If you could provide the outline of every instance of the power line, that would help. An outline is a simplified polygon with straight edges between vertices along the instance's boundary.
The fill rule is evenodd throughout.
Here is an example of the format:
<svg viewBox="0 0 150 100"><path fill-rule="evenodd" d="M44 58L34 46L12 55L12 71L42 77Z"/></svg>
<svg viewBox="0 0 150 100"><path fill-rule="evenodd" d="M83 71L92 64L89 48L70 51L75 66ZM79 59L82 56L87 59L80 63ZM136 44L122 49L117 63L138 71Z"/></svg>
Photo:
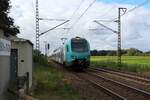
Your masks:
<svg viewBox="0 0 150 100"><path fill-rule="evenodd" d="M88 7L77 20L76 24L80 19L81 19L81 18L88 10L96 1L97 0L94 0Z"/></svg>
<svg viewBox="0 0 150 100"><path fill-rule="evenodd" d="M96 19L96 21L107 22L114 22L114 20L100 20Z"/></svg>
<svg viewBox="0 0 150 100"><path fill-rule="evenodd" d="M40 36L50 31L55 29L60 26L70 21L71 20L66 20L66 21L60 24L55 26L55 27L52 28L47 30L48 31L45 31L38 35Z"/></svg>
<svg viewBox="0 0 150 100"><path fill-rule="evenodd" d="M52 21L66 21L66 19L55 19L43 18L39 18L39 20L43 20Z"/></svg>
<svg viewBox="0 0 150 100"><path fill-rule="evenodd" d="M82 4L85 0L81 0L80 4L79 5L73 13L70 19L71 20L77 11L78 11Z"/></svg>
<svg viewBox="0 0 150 100"><path fill-rule="evenodd" d="M71 30L75 25L83 16L88 10L96 1L97 0L94 0L88 7L79 17L73 24L71 27Z"/></svg>
<svg viewBox="0 0 150 100"><path fill-rule="evenodd" d="M93 31L102 30L106 30L103 28L95 28L93 29L88 29L89 31Z"/></svg>
<svg viewBox="0 0 150 100"><path fill-rule="evenodd" d="M135 10L138 8L139 8L149 2L150 2L150 0L145 0L144 2L138 5L131 9L126 12L126 14Z"/></svg>
<svg viewBox="0 0 150 100"><path fill-rule="evenodd" d="M114 5L103 14L99 17L103 16L107 16L105 15L109 14L109 12L113 10L114 7L115 9L116 5L117 4ZM119 3L123 2L124 1L126 0L120 0Z"/></svg>
<svg viewBox="0 0 150 100"><path fill-rule="evenodd" d="M122 16L126 15L131 12L141 7L147 3L150 2L150 0L145 0L145 1L134 7L130 9L124 14L120 15ZM117 21L116 20L117 18L115 18L111 20Z"/></svg>
<svg viewBox="0 0 150 100"><path fill-rule="evenodd" d="M32 4L31 7L32 5L34 15L36 15L36 11L35 10L36 8L35 7L34 0L32 0L31 3Z"/></svg>
<svg viewBox="0 0 150 100"><path fill-rule="evenodd" d="M124 14L120 15L122 16L126 15L131 12L139 8L149 2L150 2L150 0L145 0L145 1L134 7L130 9ZM96 20L98 21L109 22L113 22L117 20L118 18L117 16L116 18L108 20Z"/></svg>
<svg viewBox="0 0 150 100"><path fill-rule="evenodd" d="M103 14L100 16L99 17L105 16L111 13L108 13L113 10L113 7L114 9L117 5L116 4L114 5ZM108 23L114 22L114 18L113 20L98 20L97 18L97 21L106 22L110 22ZM120 3L124 2L124 0L120 0L120 1L117 2Z"/></svg>
<svg viewBox="0 0 150 100"><path fill-rule="evenodd" d="M70 18L71 21L73 17L77 11L78 11L82 4L85 0L81 0L80 4L79 5L73 13L71 17ZM69 30L66 32L69 33Z"/></svg>
<svg viewBox="0 0 150 100"><path fill-rule="evenodd" d="M95 22L101 26L115 33L119 33L117 31L101 23L96 20L93 22Z"/></svg>

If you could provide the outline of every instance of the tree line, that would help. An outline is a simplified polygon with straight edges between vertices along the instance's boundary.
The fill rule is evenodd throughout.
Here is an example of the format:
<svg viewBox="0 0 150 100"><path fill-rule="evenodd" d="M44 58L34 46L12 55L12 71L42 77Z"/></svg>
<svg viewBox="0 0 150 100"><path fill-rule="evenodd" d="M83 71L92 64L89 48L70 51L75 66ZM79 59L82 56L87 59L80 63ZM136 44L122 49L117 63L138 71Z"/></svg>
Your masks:
<svg viewBox="0 0 150 100"><path fill-rule="evenodd" d="M18 26L14 25L14 19L9 16L9 12L11 7L10 4L10 0L0 0L0 29L4 30L4 34L5 36L14 35L18 35L16 34L20 33L19 28Z"/></svg>
<svg viewBox="0 0 150 100"><path fill-rule="evenodd" d="M150 51L146 52L144 52L135 48L128 48L130 49L125 49L121 51L121 54L127 56L150 56ZM116 56L117 55L117 51L115 50L91 50L91 55L94 56Z"/></svg>

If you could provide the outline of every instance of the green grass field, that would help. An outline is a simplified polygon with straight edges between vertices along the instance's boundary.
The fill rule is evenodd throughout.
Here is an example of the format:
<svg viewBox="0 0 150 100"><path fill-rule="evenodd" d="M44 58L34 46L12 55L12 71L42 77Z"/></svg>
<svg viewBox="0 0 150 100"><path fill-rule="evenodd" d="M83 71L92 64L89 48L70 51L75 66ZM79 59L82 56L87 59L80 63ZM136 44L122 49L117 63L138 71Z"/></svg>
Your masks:
<svg viewBox="0 0 150 100"><path fill-rule="evenodd" d="M118 67L116 61L117 63L117 57L115 56L92 56L91 59L91 64L95 65L96 66L108 67L116 69L129 70L127 71L138 72L145 72L150 71L150 56L122 56L122 66Z"/></svg>
<svg viewBox="0 0 150 100"><path fill-rule="evenodd" d="M134 64L145 65L150 66L150 56L122 56L122 62L128 64ZM107 61L116 62L117 61L117 57L115 56L92 56L91 59L92 63L94 61Z"/></svg>

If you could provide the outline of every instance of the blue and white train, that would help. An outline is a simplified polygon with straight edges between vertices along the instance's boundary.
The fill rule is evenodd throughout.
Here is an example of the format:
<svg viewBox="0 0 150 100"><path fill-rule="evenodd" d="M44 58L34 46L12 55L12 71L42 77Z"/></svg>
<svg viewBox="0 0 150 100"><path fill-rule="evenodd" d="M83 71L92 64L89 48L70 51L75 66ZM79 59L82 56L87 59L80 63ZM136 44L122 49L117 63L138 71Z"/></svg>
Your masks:
<svg viewBox="0 0 150 100"><path fill-rule="evenodd" d="M89 43L86 39L78 37L74 37L76 38L73 38L66 42L64 45L53 51L53 55L52 53L51 58L52 59L57 62L66 66L66 67L70 67L76 69L83 69L87 68L90 64L90 47Z"/></svg>

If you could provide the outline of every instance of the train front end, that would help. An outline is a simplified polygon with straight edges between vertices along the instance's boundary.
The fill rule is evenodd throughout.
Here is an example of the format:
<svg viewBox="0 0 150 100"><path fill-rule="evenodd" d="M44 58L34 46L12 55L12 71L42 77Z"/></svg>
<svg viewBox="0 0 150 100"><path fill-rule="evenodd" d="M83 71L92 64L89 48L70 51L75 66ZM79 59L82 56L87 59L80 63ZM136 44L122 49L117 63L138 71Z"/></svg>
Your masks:
<svg viewBox="0 0 150 100"><path fill-rule="evenodd" d="M87 68L90 64L90 48L89 44L87 40L82 38L76 37L77 38L72 38L70 41L70 45L67 46L68 52L67 51L67 56L68 60L66 61L68 61L68 65L71 66L76 69L83 69Z"/></svg>

